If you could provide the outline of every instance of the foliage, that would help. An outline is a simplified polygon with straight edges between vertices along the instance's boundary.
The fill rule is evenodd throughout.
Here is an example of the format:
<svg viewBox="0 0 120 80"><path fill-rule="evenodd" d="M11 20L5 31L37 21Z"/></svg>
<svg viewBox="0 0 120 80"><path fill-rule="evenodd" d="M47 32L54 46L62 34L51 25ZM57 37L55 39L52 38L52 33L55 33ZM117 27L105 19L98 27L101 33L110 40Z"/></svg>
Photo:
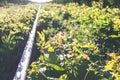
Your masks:
<svg viewBox="0 0 120 80"><path fill-rule="evenodd" d="M67 4L65 3L76 2L80 4L80 5L85 4L89 6L92 6L92 4L94 1L99 2L103 2L103 7L111 6L112 7L120 7L119 3L120 5L120 1L118 0L53 0L53 2L58 3Z"/></svg>
<svg viewBox="0 0 120 80"><path fill-rule="evenodd" d="M47 80L56 80L54 79L63 80L81 80L79 79L88 80L105 80L109 79L114 80L119 80L119 75L120 77L119 70L119 58L120 48L119 44L120 38L119 33L120 35L120 26L119 22L120 18L120 10L117 8L102 8L102 3L94 2L93 2L91 7L84 5L80 6L76 3L70 3L65 5L57 4L49 4L45 6L43 10L41 10L39 21L40 28L42 27L41 31L38 32L37 39L37 43L36 43L39 49L41 54L37 61L32 63L31 67L28 71L28 79L33 80L40 80L38 79Z"/></svg>
<svg viewBox="0 0 120 80"><path fill-rule="evenodd" d="M36 12L36 8L34 7L30 4L29 5L23 6L22 5L20 6L14 5L16 6L11 6L8 8L9 7L4 8L6 7L0 7L0 12L1 10L0 15L0 67L2 71L3 69L1 68L5 66L1 65L5 62L7 56L17 52L14 51L19 48L20 44L21 46L23 42L28 35L28 31L29 33L31 26L32 28L32 24L34 19L34 15Z"/></svg>
<svg viewBox="0 0 120 80"><path fill-rule="evenodd" d="M105 71L109 71L110 74L114 76L115 80L119 80L120 78L120 73L119 75L120 69L119 71L120 67L120 63L119 62L120 56L118 56L114 53L110 53L109 56L111 59L111 60L107 61L106 60Z"/></svg>
<svg viewBox="0 0 120 80"><path fill-rule="evenodd" d="M9 3L19 3L17 4L23 3L27 3L29 1L27 0L0 0L0 6L5 5L3 4L7 5Z"/></svg>

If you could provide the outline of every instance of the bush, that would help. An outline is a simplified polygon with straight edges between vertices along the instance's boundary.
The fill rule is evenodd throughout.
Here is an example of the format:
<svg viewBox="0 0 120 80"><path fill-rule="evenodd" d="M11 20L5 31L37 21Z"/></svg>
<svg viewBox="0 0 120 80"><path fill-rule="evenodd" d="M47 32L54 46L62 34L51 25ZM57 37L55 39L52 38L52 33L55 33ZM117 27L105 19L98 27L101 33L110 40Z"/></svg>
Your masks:
<svg viewBox="0 0 120 80"><path fill-rule="evenodd" d="M13 55L18 53L16 52L18 48L19 49L21 44L22 47L24 45L23 42L27 37L30 30L31 29L34 18L34 14L36 13L36 8L29 4L29 7L28 5L26 6L20 6L16 5L9 7L0 8L1 9L0 16L0 66L1 70L0 71L4 71L5 68L4 67L3 63L6 63L6 60L8 56Z"/></svg>
<svg viewBox="0 0 120 80"><path fill-rule="evenodd" d="M56 4L48 4L49 7L44 8L40 14L40 27L43 27L39 33L38 31L37 41L36 45L37 45L39 50L41 54L37 61L33 62L31 65L31 69L28 70L28 74L29 79L39 80L40 79L45 80L56 79L56 78L60 80L77 80L82 79L87 80L91 79L100 80L114 79L119 80L119 75L120 77L119 71L117 67L119 66L119 56L120 48L119 44L120 36L120 23L119 25L120 18L119 14L120 10L117 8L102 8L102 3L94 2L93 2L91 7L84 5L80 6L76 3L70 3L66 5ZM57 24L54 22L55 20Z"/></svg>

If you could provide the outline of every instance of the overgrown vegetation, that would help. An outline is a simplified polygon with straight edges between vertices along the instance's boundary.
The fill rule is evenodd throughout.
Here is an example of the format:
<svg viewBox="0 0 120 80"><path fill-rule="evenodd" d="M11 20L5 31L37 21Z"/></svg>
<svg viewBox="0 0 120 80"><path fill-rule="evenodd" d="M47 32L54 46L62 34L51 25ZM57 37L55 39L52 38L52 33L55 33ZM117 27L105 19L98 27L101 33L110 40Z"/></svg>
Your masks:
<svg viewBox="0 0 120 80"><path fill-rule="evenodd" d="M25 44L25 43L22 42L26 40L30 30L32 26L34 20L34 16L36 12L36 7L30 4L27 5L26 6L24 5L19 6L21 5L16 5L8 7L0 7L0 72L5 70L6 61L8 56L17 54L20 52L16 51L21 49L19 48Z"/></svg>
<svg viewBox="0 0 120 80"><path fill-rule="evenodd" d="M31 66L28 70L28 74L27 76L28 80L56 80L54 79L61 80L120 80L120 24L120 17L119 0L100 0L101 1L99 2L93 2L95 1L99 1L99 0L53 0L59 3L67 3L65 4L47 4L41 11L40 16L39 14L38 29L41 30L37 32L36 41L37 39L36 45L37 45L40 52L39 54L40 54L39 58L34 62L32 62ZM7 57L13 55L18 54L19 48L23 47L24 43L25 39L26 40L32 25L36 11L36 6L34 5L35 6L28 4L30 5L8 6L0 7L0 71L1 73L5 71L5 69L4 65L5 65L7 61ZM22 2L24 0L2 0L3 4L6 4L13 1L16 3ZM76 3L69 3L71 2L78 2ZM111 8L108 7L110 6ZM119 8L114 8L117 7Z"/></svg>
<svg viewBox="0 0 120 80"><path fill-rule="evenodd" d="M76 3L70 3L65 5L57 4L49 4L42 10L41 11L39 21L40 28L42 28L40 32L37 32L37 41L36 45L37 45L39 49L41 54L37 61L36 61L31 64L31 68L28 71L28 80L56 80L54 79L63 80L115 80L119 80L120 78L120 70L119 72L120 64L119 62L120 58L120 12L119 8L112 8L112 9L108 7L104 8L102 7L102 3L97 2L93 2L91 7L88 6L84 4L80 6Z"/></svg>
<svg viewBox="0 0 120 80"><path fill-rule="evenodd" d="M103 7L108 7L106 6L113 7L120 7L119 3L120 5L120 1L118 0L53 0L53 2L58 3L62 3L63 4L71 2L76 2L80 4L81 6L83 3L89 6L92 6L92 2L94 1L101 2L103 3Z"/></svg>
<svg viewBox="0 0 120 80"><path fill-rule="evenodd" d="M29 0L0 0L0 6L5 6L8 5L6 6L13 4L25 4L29 3Z"/></svg>

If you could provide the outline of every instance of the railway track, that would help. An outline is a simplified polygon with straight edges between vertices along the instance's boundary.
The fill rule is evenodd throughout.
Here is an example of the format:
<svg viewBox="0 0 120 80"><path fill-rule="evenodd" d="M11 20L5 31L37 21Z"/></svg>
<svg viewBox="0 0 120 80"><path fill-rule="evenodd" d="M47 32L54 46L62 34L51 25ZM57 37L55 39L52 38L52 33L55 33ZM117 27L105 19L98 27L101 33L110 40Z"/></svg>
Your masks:
<svg viewBox="0 0 120 80"><path fill-rule="evenodd" d="M30 33L29 36L28 40L23 52L22 56L18 65L18 67L16 71L16 73L13 79L14 80L25 80L26 78L26 71L29 65L30 60L33 46L34 41L36 32L38 18L39 16L41 5L40 5L37 11L36 17L32 28Z"/></svg>

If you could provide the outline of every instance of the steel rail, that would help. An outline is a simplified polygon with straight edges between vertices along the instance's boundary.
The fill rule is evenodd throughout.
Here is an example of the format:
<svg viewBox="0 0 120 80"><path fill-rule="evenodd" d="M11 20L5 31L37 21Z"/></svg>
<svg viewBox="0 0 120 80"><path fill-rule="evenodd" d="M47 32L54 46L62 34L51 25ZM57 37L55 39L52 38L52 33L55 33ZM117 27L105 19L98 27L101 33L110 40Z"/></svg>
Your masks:
<svg viewBox="0 0 120 80"><path fill-rule="evenodd" d="M18 65L18 67L16 71L16 73L13 79L14 80L25 80L26 78L26 74L27 72L26 71L29 65L30 60L32 51L32 49L34 41L36 31L38 18L39 16L41 6L39 6L36 16L36 18L34 22L33 26L29 35L29 37L27 43L25 47L20 61Z"/></svg>

